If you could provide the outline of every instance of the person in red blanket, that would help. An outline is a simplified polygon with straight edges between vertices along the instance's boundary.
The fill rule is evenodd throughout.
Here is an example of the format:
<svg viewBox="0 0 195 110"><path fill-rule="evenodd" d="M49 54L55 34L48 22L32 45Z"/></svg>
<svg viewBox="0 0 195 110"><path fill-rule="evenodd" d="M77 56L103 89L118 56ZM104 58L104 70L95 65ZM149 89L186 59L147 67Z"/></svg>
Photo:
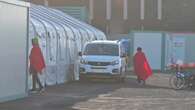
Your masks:
<svg viewBox="0 0 195 110"><path fill-rule="evenodd" d="M29 70L31 75L32 73L33 86L32 91L36 91L36 83L38 83L39 87L39 91L42 91L43 89L43 87L38 76L38 74L42 74L42 71L45 67L45 62L43 56L43 55L39 46L38 42L38 38L33 38L32 41L33 48L31 50L29 58L30 58L30 68Z"/></svg>
<svg viewBox="0 0 195 110"><path fill-rule="evenodd" d="M137 80L139 84L141 84L145 85L145 81L148 77L152 75L152 71L148 62L146 58L144 52L143 54L142 49L143 48L139 47L137 48L137 52L134 56L134 71L137 76Z"/></svg>

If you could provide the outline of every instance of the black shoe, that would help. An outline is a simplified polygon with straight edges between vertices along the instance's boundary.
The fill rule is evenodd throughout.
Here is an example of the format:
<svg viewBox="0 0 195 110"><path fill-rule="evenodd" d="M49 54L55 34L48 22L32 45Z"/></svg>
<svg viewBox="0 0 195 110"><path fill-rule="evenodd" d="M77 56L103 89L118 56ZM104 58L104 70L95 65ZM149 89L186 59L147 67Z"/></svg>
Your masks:
<svg viewBox="0 0 195 110"><path fill-rule="evenodd" d="M141 80L137 79L138 84L142 83L141 82Z"/></svg>
<svg viewBox="0 0 195 110"><path fill-rule="evenodd" d="M43 87L38 90L40 93L41 93L45 91L45 88Z"/></svg>
<svg viewBox="0 0 195 110"><path fill-rule="evenodd" d="M36 93L39 92L35 89L32 89L31 88L30 93Z"/></svg>
<svg viewBox="0 0 195 110"><path fill-rule="evenodd" d="M141 85L145 85L145 80L141 80L140 83Z"/></svg>

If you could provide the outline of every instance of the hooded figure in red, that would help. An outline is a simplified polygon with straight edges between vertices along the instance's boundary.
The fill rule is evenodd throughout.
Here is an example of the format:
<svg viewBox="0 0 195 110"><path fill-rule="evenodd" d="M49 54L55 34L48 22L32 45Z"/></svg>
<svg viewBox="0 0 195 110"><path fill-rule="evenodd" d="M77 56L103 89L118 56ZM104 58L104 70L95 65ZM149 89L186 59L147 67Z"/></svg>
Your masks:
<svg viewBox="0 0 195 110"><path fill-rule="evenodd" d="M42 90L43 87L39 79L38 74L41 74L43 69L45 68L45 62L40 48L38 43L38 39L37 38L33 38L35 39L32 39L32 43L33 47L31 50L30 57L29 55L30 61L30 73L31 73L33 77L32 76L33 84L33 89L32 89L33 91L36 90L36 83L40 84L39 85L40 90Z"/></svg>
<svg viewBox="0 0 195 110"><path fill-rule="evenodd" d="M142 48L140 47L137 48L137 52L134 56L134 70L137 76L137 79L140 84L142 80L143 81L145 85L145 81L148 77L152 75L152 71L148 62L146 58L144 53L142 52Z"/></svg>
<svg viewBox="0 0 195 110"><path fill-rule="evenodd" d="M33 39L32 42L33 48L31 49L30 58L30 68L35 70L37 74L38 73L41 73L44 68L45 68L45 64L43 56L40 48L37 41L35 40L37 39Z"/></svg>

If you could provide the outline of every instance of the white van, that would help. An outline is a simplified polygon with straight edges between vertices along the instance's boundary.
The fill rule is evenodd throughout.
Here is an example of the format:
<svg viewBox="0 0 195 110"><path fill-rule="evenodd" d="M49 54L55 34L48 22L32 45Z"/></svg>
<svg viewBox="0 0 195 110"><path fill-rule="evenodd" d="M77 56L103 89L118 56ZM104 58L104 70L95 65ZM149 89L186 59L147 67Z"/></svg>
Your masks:
<svg viewBox="0 0 195 110"><path fill-rule="evenodd" d="M117 78L117 80L123 81L125 77L125 71L126 63L125 59L126 55L125 54L125 50L123 46L121 45L120 41L110 41L104 40L106 41L93 41L89 43L88 43L84 46L84 50L81 52L79 52L80 58L80 66L79 70L80 74L80 79L81 79L87 76L87 77L91 77L96 76L94 77L101 76L107 76L113 78Z"/></svg>

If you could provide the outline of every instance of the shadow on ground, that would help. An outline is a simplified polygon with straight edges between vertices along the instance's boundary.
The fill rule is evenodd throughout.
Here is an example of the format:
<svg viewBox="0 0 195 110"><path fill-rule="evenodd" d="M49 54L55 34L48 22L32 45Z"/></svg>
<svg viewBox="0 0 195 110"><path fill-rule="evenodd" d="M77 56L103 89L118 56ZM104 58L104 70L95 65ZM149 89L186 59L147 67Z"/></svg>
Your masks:
<svg viewBox="0 0 195 110"><path fill-rule="evenodd" d="M132 89L137 88L146 89L144 90L153 89L165 89L167 90L172 89L168 86L161 86L161 84L155 86L155 82L153 78L152 81L148 84L144 86L137 84L135 76L133 74L129 74L124 83L120 83L112 80L101 81L103 80L89 81L82 81L72 82L61 85L51 87L47 87L46 91L43 93L34 94L30 94L29 97L22 99L8 102L0 104L0 110L80 110L78 109L74 109L73 106L78 103L80 102L84 102L97 97L100 95L104 94L108 94L113 92L121 88L130 88ZM154 85L151 85L153 81L154 81ZM158 78L154 79L157 80L158 80Z"/></svg>

